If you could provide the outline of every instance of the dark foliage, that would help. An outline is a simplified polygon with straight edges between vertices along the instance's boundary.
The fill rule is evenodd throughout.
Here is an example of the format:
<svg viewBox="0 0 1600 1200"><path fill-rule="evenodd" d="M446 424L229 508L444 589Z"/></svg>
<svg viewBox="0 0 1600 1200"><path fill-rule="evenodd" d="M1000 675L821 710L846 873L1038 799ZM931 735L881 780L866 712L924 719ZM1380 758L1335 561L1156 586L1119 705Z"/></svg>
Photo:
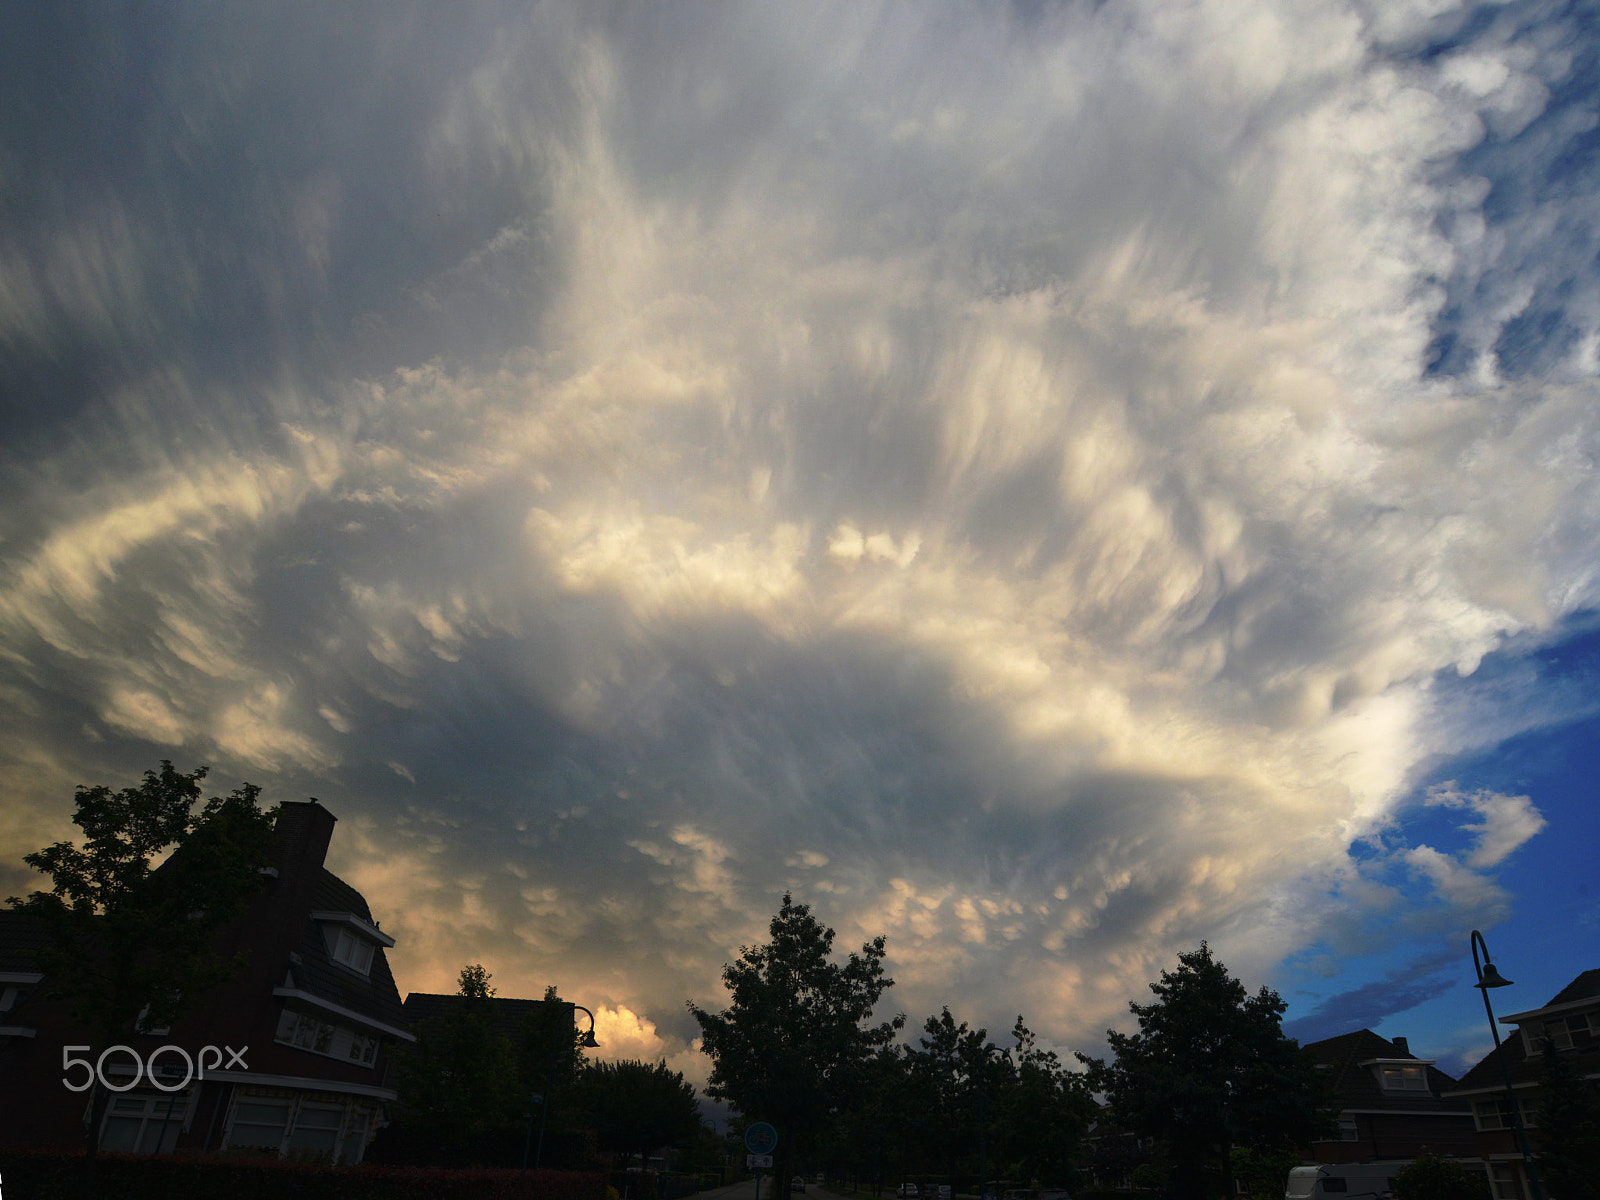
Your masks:
<svg viewBox="0 0 1600 1200"><path fill-rule="evenodd" d="M1183 1198L1230 1193L1229 1149L1235 1145L1255 1150L1289 1149L1332 1131L1332 1110L1324 1082L1280 1028L1285 1002L1268 988L1251 997L1202 942L1198 950L1179 956L1180 967L1150 986L1157 1002L1129 1005L1140 1031L1131 1035L1107 1031L1114 1058L1110 1064L1078 1055L1089 1069L1091 1085L1104 1094L1119 1123L1137 1134L1158 1139L1172 1165L1174 1191Z"/></svg>

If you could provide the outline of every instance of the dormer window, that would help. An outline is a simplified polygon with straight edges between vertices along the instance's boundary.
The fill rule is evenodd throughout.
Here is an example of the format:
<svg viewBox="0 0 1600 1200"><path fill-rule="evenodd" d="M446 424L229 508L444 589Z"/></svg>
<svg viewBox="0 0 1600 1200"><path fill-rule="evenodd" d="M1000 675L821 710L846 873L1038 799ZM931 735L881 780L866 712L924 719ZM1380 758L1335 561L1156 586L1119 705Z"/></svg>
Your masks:
<svg viewBox="0 0 1600 1200"><path fill-rule="evenodd" d="M372 943L351 932L347 927L327 930L330 956L335 961L364 975L369 973L375 947Z"/></svg>
<svg viewBox="0 0 1600 1200"><path fill-rule="evenodd" d="M1546 1042L1558 1051L1572 1050L1577 1042L1583 1041L1593 1035L1594 1013L1578 1013L1527 1021L1521 1025L1526 1052L1531 1055L1540 1054Z"/></svg>
<svg viewBox="0 0 1600 1200"><path fill-rule="evenodd" d="M395 941L367 920L351 912L319 911L311 914L312 918L320 924L330 958L335 962L363 975L369 974L375 950L380 946L393 947Z"/></svg>
<svg viewBox="0 0 1600 1200"><path fill-rule="evenodd" d="M1420 1065L1382 1065L1378 1071L1380 1084L1385 1091L1429 1091L1429 1085L1425 1067Z"/></svg>

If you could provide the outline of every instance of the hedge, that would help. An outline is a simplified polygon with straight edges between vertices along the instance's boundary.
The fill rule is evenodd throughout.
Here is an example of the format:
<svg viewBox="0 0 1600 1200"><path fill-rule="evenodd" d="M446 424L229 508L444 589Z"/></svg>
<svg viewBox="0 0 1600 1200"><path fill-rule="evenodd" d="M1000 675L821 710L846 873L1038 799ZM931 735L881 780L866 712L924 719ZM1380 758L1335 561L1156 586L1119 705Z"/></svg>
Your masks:
<svg viewBox="0 0 1600 1200"><path fill-rule="evenodd" d="M603 1174L543 1169L522 1174L512 1169L488 1168L457 1169L371 1166L341 1167L276 1160L178 1154L151 1157L102 1152L91 1165L79 1151L0 1148L0 1194L7 1200L78 1200L91 1195L97 1200L172 1200L176 1195L197 1200L603 1200L607 1182Z"/></svg>

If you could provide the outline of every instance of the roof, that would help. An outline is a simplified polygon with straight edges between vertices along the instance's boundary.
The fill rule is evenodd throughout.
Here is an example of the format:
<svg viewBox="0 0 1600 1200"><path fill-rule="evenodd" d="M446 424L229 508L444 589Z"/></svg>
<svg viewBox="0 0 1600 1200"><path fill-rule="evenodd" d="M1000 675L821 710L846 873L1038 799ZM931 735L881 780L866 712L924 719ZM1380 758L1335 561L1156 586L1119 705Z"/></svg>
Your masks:
<svg viewBox="0 0 1600 1200"><path fill-rule="evenodd" d="M1553 998L1546 1007L1551 1007L1584 999L1600 997L1600 967L1582 972Z"/></svg>
<svg viewBox="0 0 1600 1200"><path fill-rule="evenodd" d="M490 997L487 1001L491 1024L494 1031L505 1036L515 1044L521 1040L528 1017L546 1012L547 1001L515 998ZM435 1025L449 1012L464 1002L466 998L458 994L409 993L404 1002L404 1023L410 1027ZM564 1002L556 1001L555 1005L565 1008Z"/></svg>
<svg viewBox="0 0 1600 1200"><path fill-rule="evenodd" d="M1466 1073L1456 1085L1456 1091L1504 1090L1506 1068L1514 1084L1538 1082L1542 1075L1539 1053L1528 1055L1520 1029L1504 1036L1500 1050L1492 1051ZM1541 1008L1517 1015L1533 1020L1546 1010L1560 1006L1577 1006L1566 1010L1582 1012L1587 1008L1600 1008L1600 969L1591 969L1581 973ZM1600 1074L1600 1039L1588 1034L1586 1030L1574 1036L1574 1048L1561 1054L1570 1055L1580 1075L1590 1076ZM1587 1006L1580 1004L1585 1000L1595 1001ZM1503 1058L1506 1064L1505 1070L1500 1066Z"/></svg>
<svg viewBox="0 0 1600 1200"><path fill-rule="evenodd" d="M367 976L334 962L318 922L309 918L298 947L299 962L291 962L290 971L296 988L341 1007L399 1029L406 1029L408 1019L401 1006L398 989L382 948L376 946ZM374 925L367 902L357 890L323 867L314 888L310 910L350 912Z"/></svg>
<svg viewBox="0 0 1600 1200"><path fill-rule="evenodd" d="M1424 1064L1410 1051L1367 1028L1302 1046L1302 1052L1315 1062L1329 1067L1331 1089L1342 1110L1426 1112L1462 1112L1469 1108L1464 1101L1442 1099L1442 1094L1457 1087L1451 1077L1430 1064ZM1376 1059L1411 1061L1424 1066L1430 1087L1428 1093L1384 1091L1372 1067L1361 1065Z"/></svg>
<svg viewBox="0 0 1600 1200"><path fill-rule="evenodd" d="M30 914L11 909L0 909L0 972L25 974L39 972L34 958L35 952L48 948L49 942L42 922Z"/></svg>

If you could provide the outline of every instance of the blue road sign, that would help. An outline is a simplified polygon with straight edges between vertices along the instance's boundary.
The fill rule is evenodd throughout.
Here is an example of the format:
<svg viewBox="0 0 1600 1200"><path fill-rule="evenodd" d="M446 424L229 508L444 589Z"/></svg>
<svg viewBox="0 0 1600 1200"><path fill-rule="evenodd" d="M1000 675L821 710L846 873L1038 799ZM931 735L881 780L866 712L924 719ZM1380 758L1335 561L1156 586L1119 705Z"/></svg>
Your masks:
<svg viewBox="0 0 1600 1200"><path fill-rule="evenodd" d="M778 1144L778 1134L773 1126L765 1122L754 1122L747 1128L744 1139L747 1150L752 1154L761 1155L770 1155Z"/></svg>

